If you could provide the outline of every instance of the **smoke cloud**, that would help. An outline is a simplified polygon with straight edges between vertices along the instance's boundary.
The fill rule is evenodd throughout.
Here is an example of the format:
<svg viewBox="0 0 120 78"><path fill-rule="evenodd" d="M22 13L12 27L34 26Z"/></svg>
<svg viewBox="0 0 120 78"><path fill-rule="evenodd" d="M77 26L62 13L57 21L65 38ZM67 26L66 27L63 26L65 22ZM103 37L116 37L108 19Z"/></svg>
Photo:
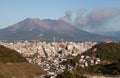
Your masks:
<svg viewBox="0 0 120 78"><path fill-rule="evenodd" d="M107 32L111 31L116 30L118 31L118 24L116 26L116 23L120 22L120 21L120 20L119 20L117 21L110 22L112 21L112 20L120 16L120 9L116 8L97 8L99 9L95 9L89 13L88 13L87 17L88 21L88 25L87 29L91 32ZM119 23L119 26L120 24ZM119 29L120 31L120 28Z"/></svg>
<svg viewBox="0 0 120 78"><path fill-rule="evenodd" d="M91 11L88 12L87 10L83 9L77 11L77 14L75 19L73 21L72 18L72 12L71 10L67 10L65 14L66 15L61 18L60 19L68 23L71 23L76 26L84 30L91 32L102 32L111 31L114 27L114 30L118 30L119 29L120 31L120 19L119 21L120 17L120 8L99 8L95 9ZM116 18L117 20L117 21L115 20Z"/></svg>
<svg viewBox="0 0 120 78"><path fill-rule="evenodd" d="M97 9L96 9L92 11L87 15L89 24L93 24L91 25L95 26L99 24L102 24L111 19L119 15L120 15L120 9L112 8L105 8L99 9L101 8Z"/></svg>
<svg viewBox="0 0 120 78"><path fill-rule="evenodd" d="M68 23L71 23L72 21L72 10L68 9L70 10L68 10L65 12L65 16L61 17L60 20L62 20Z"/></svg>
<svg viewBox="0 0 120 78"><path fill-rule="evenodd" d="M77 17L75 19L75 24L81 26L82 27L87 25L88 21L85 15L86 10L84 9L82 10L78 10L77 13Z"/></svg>

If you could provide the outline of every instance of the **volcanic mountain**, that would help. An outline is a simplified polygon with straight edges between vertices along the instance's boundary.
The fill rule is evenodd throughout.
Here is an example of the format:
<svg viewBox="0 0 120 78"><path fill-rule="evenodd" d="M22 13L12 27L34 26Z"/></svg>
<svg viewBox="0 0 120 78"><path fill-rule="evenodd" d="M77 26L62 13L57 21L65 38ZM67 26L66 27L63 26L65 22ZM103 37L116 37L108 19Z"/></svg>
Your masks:
<svg viewBox="0 0 120 78"><path fill-rule="evenodd" d="M88 40L86 41L95 40L102 40L106 38L107 37L105 37L98 35L89 33L67 23L61 20L55 20L47 19L41 20L38 18L28 18L24 20L13 25L6 27L8 28L0 29L0 40L35 40L48 41L52 41L54 37L55 39L56 37L56 41L61 41L59 40L64 39L66 41L84 41Z"/></svg>

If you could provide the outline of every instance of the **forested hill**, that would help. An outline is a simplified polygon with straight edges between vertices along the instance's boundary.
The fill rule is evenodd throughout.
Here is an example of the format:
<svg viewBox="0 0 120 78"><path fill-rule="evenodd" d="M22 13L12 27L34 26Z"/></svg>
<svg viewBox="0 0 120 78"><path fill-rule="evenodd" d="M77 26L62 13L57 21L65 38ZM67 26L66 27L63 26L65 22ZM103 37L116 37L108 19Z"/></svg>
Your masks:
<svg viewBox="0 0 120 78"><path fill-rule="evenodd" d="M94 46L89 50L84 53L84 55L88 55L92 57L97 57L101 59L102 60L112 62L118 61L120 58L120 43L100 43Z"/></svg>

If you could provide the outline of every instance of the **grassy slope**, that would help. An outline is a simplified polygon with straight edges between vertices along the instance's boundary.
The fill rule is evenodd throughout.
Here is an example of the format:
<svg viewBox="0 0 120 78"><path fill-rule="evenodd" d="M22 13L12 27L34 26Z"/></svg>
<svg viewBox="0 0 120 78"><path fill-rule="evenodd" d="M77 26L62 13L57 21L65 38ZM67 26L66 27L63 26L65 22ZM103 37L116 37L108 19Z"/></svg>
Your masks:
<svg viewBox="0 0 120 78"><path fill-rule="evenodd" d="M46 73L45 71L41 69L38 65L28 63L28 61L17 52L14 50L12 50L3 46L0 45L0 78L15 78L13 77L18 78L33 78L37 76L41 76L41 75Z"/></svg>
<svg viewBox="0 0 120 78"><path fill-rule="evenodd" d="M0 67L0 78L14 78L12 77L19 78L32 78L40 76L46 73L47 72L43 72L45 71L41 69L38 65L26 63L13 63L9 64L1 64Z"/></svg>
<svg viewBox="0 0 120 78"><path fill-rule="evenodd" d="M5 63L16 63L23 62L27 62L27 60L19 54L19 53L14 50L12 50L3 46L0 45L0 62Z"/></svg>

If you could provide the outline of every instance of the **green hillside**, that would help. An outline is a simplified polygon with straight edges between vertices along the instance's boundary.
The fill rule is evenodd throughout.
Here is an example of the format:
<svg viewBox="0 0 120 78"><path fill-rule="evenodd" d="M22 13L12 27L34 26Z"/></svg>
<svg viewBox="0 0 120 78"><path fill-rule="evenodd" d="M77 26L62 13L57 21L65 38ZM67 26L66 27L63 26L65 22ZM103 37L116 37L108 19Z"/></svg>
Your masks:
<svg viewBox="0 0 120 78"><path fill-rule="evenodd" d="M17 52L14 50L12 50L1 45L0 46L0 62L3 63L17 63L22 62L26 62L28 61Z"/></svg>
<svg viewBox="0 0 120 78"><path fill-rule="evenodd" d="M100 43L94 46L89 50L84 53L84 55L87 55L93 57L97 57L101 59L101 60L105 62L105 61L108 62L117 62L120 58L120 43Z"/></svg>
<svg viewBox="0 0 120 78"><path fill-rule="evenodd" d="M110 75L120 75L120 43L100 43L94 46L89 50L84 53L83 55L87 55L93 57L97 57L101 59L101 61L102 59L101 64L90 66L87 68L86 68L89 73L93 74L97 74Z"/></svg>
<svg viewBox="0 0 120 78"><path fill-rule="evenodd" d="M12 50L1 45L0 46L0 78L41 78L42 75L46 74L46 73L42 68L41 69L39 65L27 63L29 62L17 52L14 50Z"/></svg>

